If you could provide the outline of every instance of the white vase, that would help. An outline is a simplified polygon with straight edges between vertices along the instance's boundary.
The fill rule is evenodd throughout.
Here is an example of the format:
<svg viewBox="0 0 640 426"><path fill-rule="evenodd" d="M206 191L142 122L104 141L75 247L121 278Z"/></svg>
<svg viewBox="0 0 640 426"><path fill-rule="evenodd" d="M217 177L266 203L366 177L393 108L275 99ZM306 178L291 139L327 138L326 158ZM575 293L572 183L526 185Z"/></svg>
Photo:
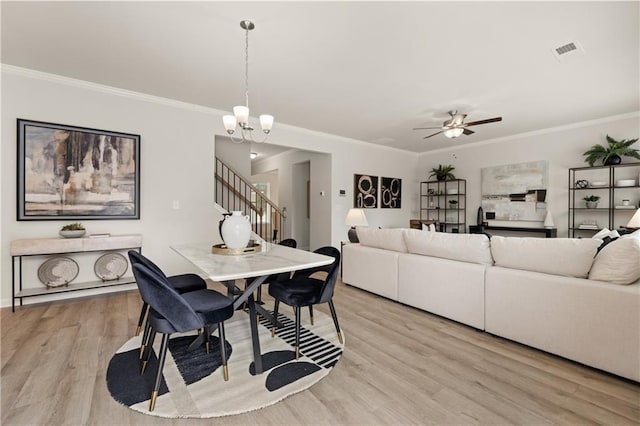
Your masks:
<svg viewBox="0 0 640 426"><path fill-rule="evenodd" d="M241 211L232 211L232 214L225 219L222 225L221 231L222 237L227 248L234 249L241 249L247 247L251 234L251 225L249 216L243 216Z"/></svg>

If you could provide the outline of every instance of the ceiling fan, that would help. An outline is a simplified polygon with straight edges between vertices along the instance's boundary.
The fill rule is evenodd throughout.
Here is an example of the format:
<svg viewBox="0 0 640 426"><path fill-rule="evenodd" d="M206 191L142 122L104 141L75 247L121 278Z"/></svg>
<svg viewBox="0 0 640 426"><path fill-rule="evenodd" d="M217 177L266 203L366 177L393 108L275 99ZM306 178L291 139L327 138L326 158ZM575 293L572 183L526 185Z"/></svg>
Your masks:
<svg viewBox="0 0 640 426"><path fill-rule="evenodd" d="M466 123L463 122L467 115L460 113L456 110L451 110L447 112L451 117L451 118L443 122L442 126L438 127L429 127L415 128L412 130L438 129L439 131L423 138L426 139L442 133L449 138L456 138L463 134L468 135L475 133L467 127L501 121L503 117L497 117Z"/></svg>

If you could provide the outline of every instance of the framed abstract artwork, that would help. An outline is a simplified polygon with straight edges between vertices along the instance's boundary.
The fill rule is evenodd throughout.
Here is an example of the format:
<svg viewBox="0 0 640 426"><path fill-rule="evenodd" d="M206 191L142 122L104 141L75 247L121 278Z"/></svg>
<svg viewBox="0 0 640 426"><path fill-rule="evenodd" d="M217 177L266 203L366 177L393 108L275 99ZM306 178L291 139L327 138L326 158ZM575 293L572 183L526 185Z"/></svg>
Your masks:
<svg viewBox="0 0 640 426"><path fill-rule="evenodd" d="M511 164L481 169L481 205L488 219L507 221L544 221L547 209L546 199L548 184L548 164L546 160Z"/></svg>
<svg viewBox="0 0 640 426"><path fill-rule="evenodd" d="M378 177L376 176L354 174L354 208L378 208Z"/></svg>
<svg viewBox="0 0 640 426"><path fill-rule="evenodd" d="M381 208L401 208L401 190L402 180L398 178L381 177L380 197L381 203Z"/></svg>
<svg viewBox="0 0 640 426"><path fill-rule="evenodd" d="M138 135L18 119L17 124L18 145L17 186L17 220L140 219L140 136Z"/></svg>

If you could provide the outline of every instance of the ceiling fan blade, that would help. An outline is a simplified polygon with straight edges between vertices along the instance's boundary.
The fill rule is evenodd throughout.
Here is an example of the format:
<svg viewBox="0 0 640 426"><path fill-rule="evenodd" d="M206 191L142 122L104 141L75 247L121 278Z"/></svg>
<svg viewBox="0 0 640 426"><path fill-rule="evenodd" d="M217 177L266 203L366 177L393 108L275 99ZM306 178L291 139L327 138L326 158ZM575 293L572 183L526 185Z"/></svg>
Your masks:
<svg viewBox="0 0 640 426"><path fill-rule="evenodd" d="M413 128L413 130L417 130L430 129L441 129L442 127L443 126L440 126L436 127L427 127L417 128Z"/></svg>
<svg viewBox="0 0 640 426"><path fill-rule="evenodd" d="M474 134L475 132L466 128L465 129L464 127L463 134L468 135Z"/></svg>
<svg viewBox="0 0 640 426"><path fill-rule="evenodd" d="M423 138L423 139L427 139L434 136L439 134L443 132L441 131L439 132L437 132Z"/></svg>
<svg viewBox="0 0 640 426"><path fill-rule="evenodd" d="M502 117L496 117L494 118L493 118L466 123L465 126L470 126L484 124L489 123L502 121Z"/></svg>

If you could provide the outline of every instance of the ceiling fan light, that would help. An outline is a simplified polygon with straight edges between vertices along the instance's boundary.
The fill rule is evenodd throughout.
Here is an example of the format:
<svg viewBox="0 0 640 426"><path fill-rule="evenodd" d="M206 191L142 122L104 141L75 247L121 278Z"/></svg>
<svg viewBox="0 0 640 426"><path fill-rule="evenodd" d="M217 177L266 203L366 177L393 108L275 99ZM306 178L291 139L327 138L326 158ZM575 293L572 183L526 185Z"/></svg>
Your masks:
<svg viewBox="0 0 640 426"><path fill-rule="evenodd" d="M454 128L447 129L443 132L445 137L452 138L456 138L463 134L464 129L459 127L456 127Z"/></svg>

